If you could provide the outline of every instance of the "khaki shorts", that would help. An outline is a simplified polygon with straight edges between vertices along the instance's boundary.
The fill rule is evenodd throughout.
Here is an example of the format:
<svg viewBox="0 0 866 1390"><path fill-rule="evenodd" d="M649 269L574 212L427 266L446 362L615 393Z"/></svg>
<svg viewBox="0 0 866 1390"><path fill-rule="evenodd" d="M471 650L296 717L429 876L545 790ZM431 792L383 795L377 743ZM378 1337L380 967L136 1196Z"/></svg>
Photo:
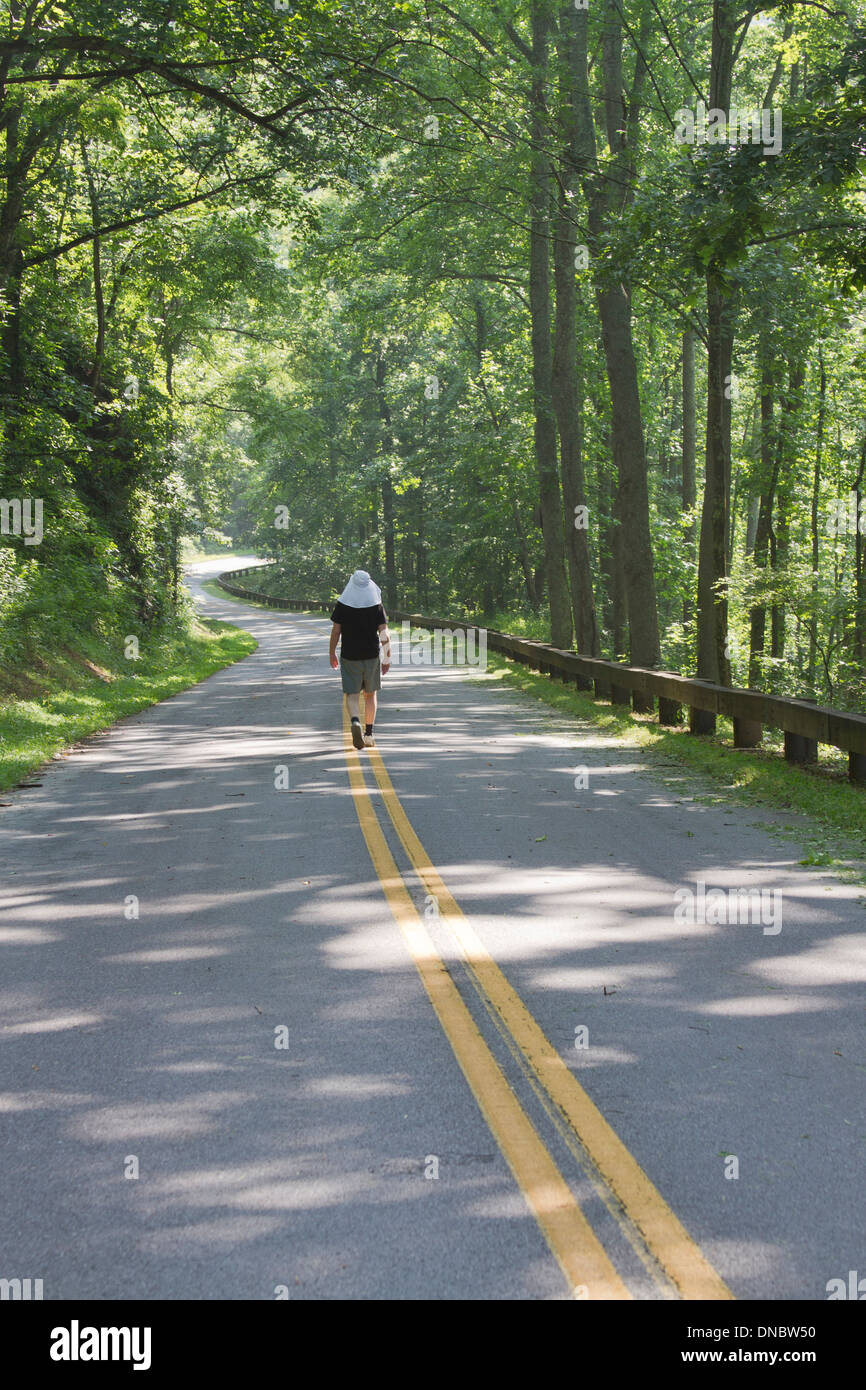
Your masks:
<svg viewBox="0 0 866 1390"><path fill-rule="evenodd" d="M366 660L346 660L341 657L340 662L342 681L342 689L345 694L360 694L362 689L371 692L381 690L380 665L380 658L376 657Z"/></svg>

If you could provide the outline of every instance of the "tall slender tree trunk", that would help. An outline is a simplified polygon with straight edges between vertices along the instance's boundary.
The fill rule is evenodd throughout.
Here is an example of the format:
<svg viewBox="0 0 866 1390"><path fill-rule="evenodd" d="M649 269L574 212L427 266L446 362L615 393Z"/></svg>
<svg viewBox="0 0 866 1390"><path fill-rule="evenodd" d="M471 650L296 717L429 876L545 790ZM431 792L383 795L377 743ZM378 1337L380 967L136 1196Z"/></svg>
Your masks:
<svg viewBox="0 0 866 1390"><path fill-rule="evenodd" d="M577 292L575 280L576 235L569 204L578 188L579 135L573 86L577 68L575 61L574 4L565 0L561 7L558 45L560 64L559 100L564 150L561 166L554 243L554 270L556 293L555 330L552 387L560 444L561 475L566 526L568 562L577 650L592 655L600 654L600 641L595 608L589 547L588 514L582 452L582 401L577 359Z"/></svg>
<svg viewBox="0 0 866 1390"><path fill-rule="evenodd" d="M753 553L754 564L758 577L766 569L771 543L773 513L779 458L775 435L774 400L774 366L769 343L764 337L759 341L760 405L761 430L760 445L761 489ZM749 685L754 688L761 687L766 628L766 603L760 598L750 609L750 632Z"/></svg>
<svg viewBox="0 0 866 1390"><path fill-rule="evenodd" d="M731 374L734 334L733 328L734 308L731 296L720 275L712 272L707 275L708 364L705 475L699 547L697 656L699 677L726 685L730 683L729 659L726 655L728 610L726 593L729 515L731 406Z"/></svg>
<svg viewBox="0 0 866 1390"><path fill-rule="evenodd" d="M518 552L528 600L531 607L536 611L539 606L539 595L537 594L527 536L521 520L519 510L516 502L512 497L511 502L511 511L518 547Z"/></svg>
<svg viewBox="0 0 866 1390"><path fill-rule="evenodd" d="M93 364L90 384L93 395L98 392L101 380L105 353L106 329L106 319L101 254L101 237L95 234L92 245L92 264L96 326ZM95 231L100 224L99 197L89 158L86 138L82 135L80 139L80 149L88 192L92 224Z"/></svg>
<svg viewBox="0 0 866 1390"><path fill-rule="evenodd" d="M535 452L553 646L571 648L573 630L566 573L562 502L557 465L556 421L553 404L550 290L550 219L552 176L546 147L548 138L546 90L548 75L548 47L550 23L546 0L533 0L531 12L532 41L530 262L529 295L530 300Z"/></svg>
<svg viewBox="0 0 866 1390"><path fill-rule="evenodd" d="M859 688L866 672L866 567L864 563L864 538L860 530L859 521L863 496L863 481L866 468L866 433L864 433L861 445L858 472L854 484L855 514L857 521L855 528L855 555L854 566L855 594L852 653L856 671L852 694L856 698L861 693Z"/></svg>
<svg viewBox="0 0 866 1390"><path fill-rule="evenodd" d="M746 532L744 544L744 552L746 556L752 556L754 551L760 501L759 496L749 496L748 501L748 511L746 521Z"/></svg>
<svg viewBox="0 0 866 1390"><path fill-rule="evenodd" d="M599 568L604 580L605 612L605 625L610 638L610 655L615 658L627 655L627 614L622 552L622 529L619 518L620 510L617 499L617 481L612 472L604 470L602 486L602 507L605 519L602 525L600 540Z"/></svg>
<svg viewBox="0 0 866 1390"><path fill-rule="evenodd" d="M772 564L773 570L784 573L788 565L790 544L791 489L795 482L802 404L802 393L805 371L802 360L790 360L788 366L786 389L780 398L780 429L778 445L780 457L777 486L777 518L774 534L775 543ZM772 656L779 660L784 656L786 619L785 606L777 598L772 608Z"/></svg>
<svg viewBox="0 0 866 1390"><path fill-rule="evenodd" d="M632 331L630 291L624 279L601 272L594 262L594 277L611 403L611 448L618 479L617 505L621 531L622 572L627 606L630 658L637 665L654 666L661 660L650 524L646 453ZM606 164L603 178L598 166L594 120L589 92L587 10L573 10L568 21L573 28L575 149L582 168L590 234L595 247L600 245L609 218L623 210L632 185L633 145L637 136L640 88L645 69L639 52L628 110L624 112L621 53L621 22L616 0L609 0L606 11L603 48L605 121L611 160Z"/></svg>
<svg viewBox="0 0 866 1390"><path fill-rule="evenodd" d="M23 254L19 242L19 233L23 208L23 191L18 162L20 114L16 107L7 115L5 133L4 196L0 213L0 281L5 301L5 312L2 330L2 346L5 363L2 385L4 413L7 417L5 458L0 459L0 482L4 494L14 490L18 412L18 403L23 390L24 378L21 347L21 296L23 269Z"/></svg>
<svg viewBox="0 0 866 1390"><path fill-rule="evenodd" d="M617 496L622 535L623 571L628 620L630 658L638 666L654 666L660 662L660 649L652 548L649 524L649 505L647 471L636 366L632 339L630 297L622 284L601 289L598 298L612 406L611 425L612 453L619 481Z"/></svg>
<svg viewBox="0 0 866 1390"><path fill-rule="evenodd" d="M682 449L681 500L684 513L692 513L696 504L696 441L697 437L695 375L695 331L688 327L682 332ZM691 571L695 558L696 527L693 519L684 530L684 546L689 569L689 587L683 602L683 623L690 623L694 614L694 603L691 587Z"/></svg>
<svg viewBox="0 0 866 1390"><path fill-rule="evenodd" d="M811 584L812 600L809 630L809 656L808 677L809 687L813 697L817 696L815 679L817 654L820 553L819 507L826 404L826 372L822 346L819 346L819 386L815 457L813 472L810 517L812 579Z"/></svg>
<svg viewBox="0 0 866 1390"><path fill-rule="evenodd" d="M730 480L732 367L736 314L736 296L721 267L711 262L706 277L708 352L708 381L705 484L699 550L697 658L699 678L730 684L730 666L727 651L728 604L726 595ZM714 0L709 105L729 114L735 47L741 15L737 0Z"/></svg>

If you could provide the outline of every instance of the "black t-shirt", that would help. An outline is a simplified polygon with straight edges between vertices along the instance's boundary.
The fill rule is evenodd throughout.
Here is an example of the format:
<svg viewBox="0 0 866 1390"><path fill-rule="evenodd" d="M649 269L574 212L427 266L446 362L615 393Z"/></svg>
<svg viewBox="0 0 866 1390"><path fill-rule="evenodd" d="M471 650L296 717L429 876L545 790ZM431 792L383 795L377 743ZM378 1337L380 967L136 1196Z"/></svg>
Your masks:
<svg viewBox="0 0 866 1390"><path fill-rule="evenodd" d="M338 601L331 615L332 621L341 625L341 657L352 661L367 660L378 657L381 652L377 628L388 623L384 608L381 603L361 608L350 607Z"/></svg>

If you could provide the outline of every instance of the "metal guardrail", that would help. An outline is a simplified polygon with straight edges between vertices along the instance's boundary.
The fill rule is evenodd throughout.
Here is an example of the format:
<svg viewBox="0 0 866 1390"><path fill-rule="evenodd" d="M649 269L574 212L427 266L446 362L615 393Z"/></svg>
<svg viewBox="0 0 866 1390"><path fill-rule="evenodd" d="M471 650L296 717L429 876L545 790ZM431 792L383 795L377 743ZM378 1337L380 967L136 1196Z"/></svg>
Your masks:
<svg viewBox="0 0 866 1390"><path fill-rule="evenodd" d="M487 647L543 673L574 683L578 689L594 692L595 697L645 713L657 710L660 724L673 726L682 723L687 709L690 732L697 734L714 733L719 714L733 720L734 747L751 748L760 744L765 726L783 731L786 760L800 764L816 762L818 744L830 745L848 754L849 780L866 783L866 716L836 710L813 702L769 695L756 690L731 688L655 669L635 667L565 651L546 644L487 629ZM262 565L221 574L216 582L229 593L263 602L276 609L331 612L332 602L275 598L225 581L271 567ZM425 629L475 629L479 624L393 610L390 617Z"/></svg>

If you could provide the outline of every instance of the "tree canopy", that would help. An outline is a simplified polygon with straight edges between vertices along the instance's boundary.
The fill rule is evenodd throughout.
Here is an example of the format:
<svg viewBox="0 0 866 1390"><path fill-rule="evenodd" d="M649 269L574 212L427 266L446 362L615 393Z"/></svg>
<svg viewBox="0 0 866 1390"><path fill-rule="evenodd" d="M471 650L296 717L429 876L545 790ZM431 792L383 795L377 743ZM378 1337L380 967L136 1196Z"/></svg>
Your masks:
<svg viewBox="0 0 866 1390"><path fill-rule="evenodd" d="M146 0L132 8L114 0L12 1L0 7L0 120L4 141L0 235L0 498L0 639L14 645L65 606L112 631L169 621L177 608L181 538L226 535L280 562L269 581L298 596L328 597L358 565L377 574L389 604L523 628L557 645L860 708L866 698L866 413L864 407L866 16L862 3L629 0L378 1ZM24 499L41 499L45 534L37 545L20 521Z"/></svg>

